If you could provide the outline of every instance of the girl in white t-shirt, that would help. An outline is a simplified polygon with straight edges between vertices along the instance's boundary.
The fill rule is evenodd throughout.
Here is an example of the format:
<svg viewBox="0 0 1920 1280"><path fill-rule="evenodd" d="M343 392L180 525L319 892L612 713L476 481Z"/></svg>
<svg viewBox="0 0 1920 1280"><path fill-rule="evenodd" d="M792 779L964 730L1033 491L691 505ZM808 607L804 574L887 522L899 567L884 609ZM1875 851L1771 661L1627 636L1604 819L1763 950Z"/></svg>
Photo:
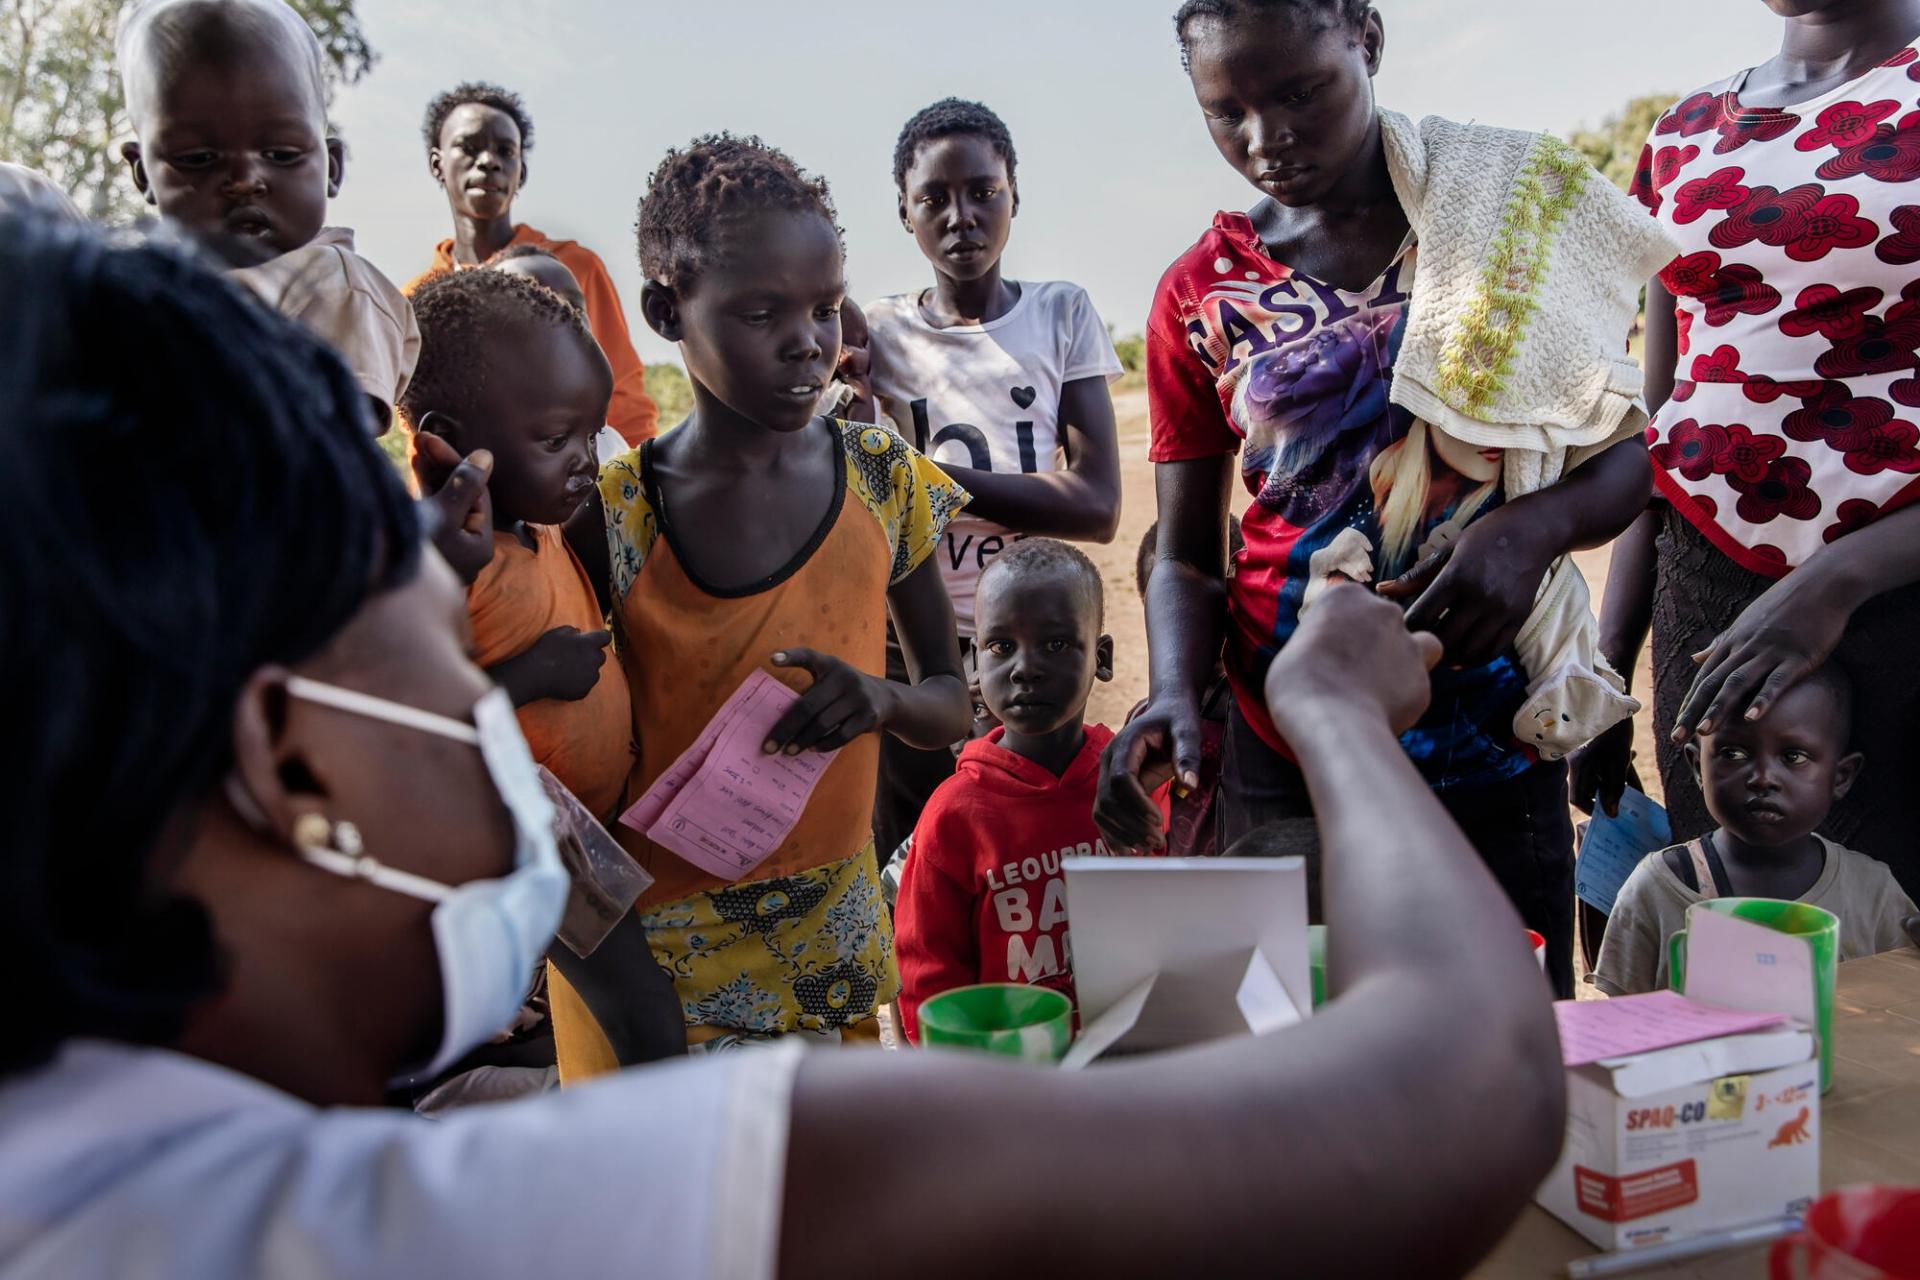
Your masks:
<svg viewBox="0 0 1920 1280"><path fill-rule="evenodd" d="M935 553L964 645L972 640L975 587L986 564L1012 541L1034 535L1102 543L1113 538L1121 512L1118 452L1108 383L1123 371L1103 324L1084 290L1072 283L1004 278L1001 262L1018 204L1013 141L999 116L978 103L946 98L918 112L903 127L894 154L900 219L934 269L932 286L880 300L869 307L872 392L897 429L973 495L968 508L944 533ZM954 768L949 752L922 752L891 742L883 752L875 835L884 849L910 831L928 795ZM905 667L890 650L891 676L904 680Z"/></svg>

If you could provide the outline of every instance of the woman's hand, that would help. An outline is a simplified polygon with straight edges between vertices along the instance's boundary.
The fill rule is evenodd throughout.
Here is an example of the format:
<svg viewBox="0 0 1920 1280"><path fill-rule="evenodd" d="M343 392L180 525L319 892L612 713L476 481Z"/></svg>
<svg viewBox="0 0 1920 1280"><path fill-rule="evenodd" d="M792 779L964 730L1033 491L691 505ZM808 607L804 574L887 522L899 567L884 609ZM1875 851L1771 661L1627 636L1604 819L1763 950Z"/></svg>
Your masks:
<svg viewBox="0 0 1920 1280"><path fill-rule="evenodd" d="M1564 548L1553 546L1524 517L1507 518L1519 508L1503 506L1475 521L1454 541L1397 578L1379 585L1378 594L1394 601L1414 600L1405 617L1406 628L1414 632L1430 632L1441 641L1447 663L1461 667L1483 665L1510 648L1532 609L1542 581L1553 560Z"/></svg>
<svg viewBox="0 0 1920 1280"><path fill-rule="evenodd" d="M1176 776L1184 789L1198 788L1202 740L1202 718L1197 697L1187 690L1156 695L1131 718L1103 752L1094 818L1110 850L1117 853L1159 849L1165 846L1164 817L1152 794Z"/></svg>
<svg viewBox="0 0 1920 1280"><path fill-rule="evenodd" d="M1759 720L1785 692L1825 662L1839 644L1855 605L1816 571L1804 565L1770 587L1743 610L1733 623L1693 660L1701 667L1676 717L1671 740L1682 743L1694 733L1705 733L1741 714L1749 721Z"/></svg>
<svg viewBox="0 0 1920 1280"><path fill-rule="evenodd" d="M1615 725L1571 755L1569 781L1570 799L1574 806L1590 816L1598 809L1610 817L1617 816L1619 803L1627 785L1645 791L1632 763L1634 720L1630 718Z"/></svg>
<svg viewBox="0 0 1920 1280"><path fill-rule="evenodd" d="M412 468L418 485L429 539L462 581L471 584L493 557L493 535L489 483L493 461L490 451L478 449L463 459L450 443L429 431L416 432Z"/></svg>
<svg viewBox="0 0 1920 1280"><path fill-rule="evenodd" d="M771 655L773 666L806 669L814 679L812 685L774 724L763 747L764 753L796 755L809 750L832 752L865 734L885 728L896 706L894 687L888 681L866 675L838 658L797 646Z"/></svg>

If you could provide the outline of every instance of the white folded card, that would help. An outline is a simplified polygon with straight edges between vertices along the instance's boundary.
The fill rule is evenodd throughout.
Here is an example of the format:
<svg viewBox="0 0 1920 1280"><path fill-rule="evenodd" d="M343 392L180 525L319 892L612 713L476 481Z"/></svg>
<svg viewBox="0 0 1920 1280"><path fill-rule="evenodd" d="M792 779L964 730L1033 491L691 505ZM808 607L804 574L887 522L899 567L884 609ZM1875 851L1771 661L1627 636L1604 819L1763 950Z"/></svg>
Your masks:
<svg viewBox="0 0 1920 1280"><path fill-rule="evenodd" d="M1063 860L1082 1033L1062 1064L1069 1069L1084 1066L1105 1054L1142 1052L1188 1045L1234 1034L1258 1034L1297 1022L1311 1012L1304 864L1298 859L1071 857Z"/></svg>

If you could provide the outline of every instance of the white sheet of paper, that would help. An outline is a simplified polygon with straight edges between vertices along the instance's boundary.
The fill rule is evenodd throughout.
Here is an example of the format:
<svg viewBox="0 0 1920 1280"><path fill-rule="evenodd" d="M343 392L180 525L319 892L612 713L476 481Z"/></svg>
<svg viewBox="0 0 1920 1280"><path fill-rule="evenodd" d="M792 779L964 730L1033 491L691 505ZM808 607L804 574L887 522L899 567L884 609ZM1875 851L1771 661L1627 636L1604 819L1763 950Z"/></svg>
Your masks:
<svg viewBox="0 0 1920 1280"><path fill-rule="evenodd" d="M1062 1069L1072 1070L1087 1066L1120 1042L1136 1024L1151 994L1156 978L1150 975L1110 1007L1095 1020L1083 1023L1079 1036L1061 1062Z"/></svg>
<svg viewBox="0 0 1920 1280"><path fill-rule="evenodd" d="M1702 1080L1769 1071L1782 1066L1809 1061L1815 1057L1814 1037L1808 1032L1784 1023L1774 1030L1718 1038L1618 1059L1602 1060L1598 1065L1611 1071L1614 1091L1625 1099L1641 1098Z"/></svg>
<svg viewBox="0 0 1920 1280"><path fill-rule="evenodd" d="M1811 1026L1815 1022L1816 1007L1811 948L1805 940L1723 913L1696 906L1688 910L1685 970L1686 995L1693 999L1736 1009L1781 1013Z"/></svg>
<svg viewBox="0 0 1920 1280"><path fill-rule="evenodd" d="M1236 1001L1250 1034L1260 1035L1300 1022L1303 1016L1263 952L1256 950L1249 959L1244 976L1236 994Z"/></svg>
<svg viewBox="0 0 1920 1280"><path fill-rule="evenodd" d="M1144 982L1153 979L1151 991L1139 999L1128 1025L1107 1047L1133 1050L1168 1047L1256 1029L1265 1030L1308 1015L1311 989L1307 950L1304 864L1299 858L1270 859L1078 857L1063 859L1072 926L1076 987L1085 1039L1109 1010L1132 998ZM1258 955L1266 973L1250 972Z"/></svg>

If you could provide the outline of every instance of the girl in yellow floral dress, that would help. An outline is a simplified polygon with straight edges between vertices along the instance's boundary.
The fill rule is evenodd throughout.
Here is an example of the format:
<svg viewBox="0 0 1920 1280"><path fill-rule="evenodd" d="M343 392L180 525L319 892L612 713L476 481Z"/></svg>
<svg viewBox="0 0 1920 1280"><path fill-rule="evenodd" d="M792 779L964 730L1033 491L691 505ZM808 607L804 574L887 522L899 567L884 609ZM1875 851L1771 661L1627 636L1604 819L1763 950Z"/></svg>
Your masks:
<svg viewBox="0 0 1920 1280"><path fill-rule="evenodd" d="M966 503L966 493L887 428L823 418L814 410L839 361L844 252L826 186L756 139L714 135L668 154L649 182L638 225L645 320L663 337L678 344L694 390L694 410L682 425L609 463L568 534L603 590L631 692L640 747L625 803L632 804L692 743L750 674L764 669L803 695L772 729L765 751L839 750L786 842L743 881L722 880L622 825L616 835L657 880L638 904L657 958L675 977L694 1047L715 1048L800 1032L847 1040L874 1039L875 1012L898 988L890 922L882 904L870 826L881 731L928 749L964 738L970 714L951 610L930 554L947 521ZM556 980L552 1006L563 1079L575 1080L616 1065L583 1003ZM884 679L884 651L889 610L916 680L908 687Z"/></svg>

